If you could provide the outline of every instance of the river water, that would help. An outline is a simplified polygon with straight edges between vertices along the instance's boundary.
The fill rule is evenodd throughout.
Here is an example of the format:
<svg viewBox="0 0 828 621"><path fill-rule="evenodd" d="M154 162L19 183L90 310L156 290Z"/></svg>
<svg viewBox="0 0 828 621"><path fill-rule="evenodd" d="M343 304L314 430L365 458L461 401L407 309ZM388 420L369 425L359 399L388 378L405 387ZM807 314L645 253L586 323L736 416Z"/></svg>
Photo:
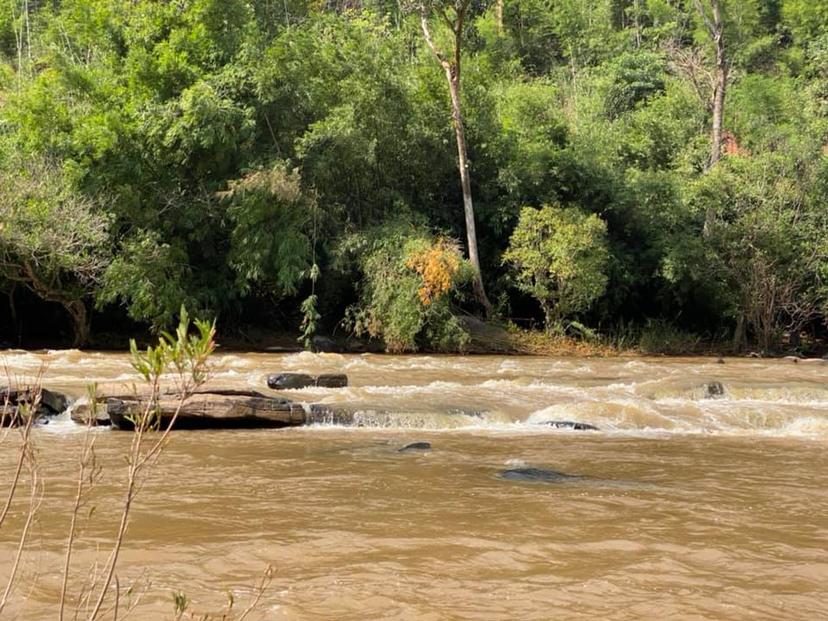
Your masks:
<svg viewBox="0 0 828 621"><path fill-rule="evenodd" d="M172 618L172 592L185 592L199 614L219 610L231 591L238 612L246 606L265 567L273 565L273 579L249 619L804 619L828 619L828 363L792 361L687 359L558 359L525 357L389 356L304 354L216 354L214 381L222 386L263 389L266 375L277 371L345 372L351 387L287 392L295 400L357 407L357 427L318 426L285 430L178 431L137 500L118 573L122 588L136 581L145 586L132 619ZM83 432L65 417L35 431L46 492L6 617L33 620L55 618L63 549ZM94 560L102 561L116 527L129 433L98 429L96 444L104 475L89 502L96 509L79 536L70 589L76 595ZM0 355L11 374L30 378L45 364L44 385L80 396L87 382L129 381L134 378L125 355L62 351ZM507 481L498 474L516 467L546 468L584 477L556 483ZM0 580L8 572L21 520L20 504L0 531ZM15 454L13 434L0 447L0 479L4 496ZM542 423L553 420L579 421L599 426L598 432L555 429ZM398 453L398 448L414 440L431 442L431 451ZM705 386L720 381L725 393L711 399Z"/></svg>

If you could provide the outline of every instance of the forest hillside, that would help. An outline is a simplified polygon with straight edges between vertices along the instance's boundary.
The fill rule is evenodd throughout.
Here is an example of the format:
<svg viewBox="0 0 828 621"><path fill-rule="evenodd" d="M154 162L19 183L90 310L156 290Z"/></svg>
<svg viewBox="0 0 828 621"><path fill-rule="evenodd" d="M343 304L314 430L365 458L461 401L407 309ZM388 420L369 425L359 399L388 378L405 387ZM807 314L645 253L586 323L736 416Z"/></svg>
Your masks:
<svg viewBox="0 0 828 621"><path fill-rule="evenodd" d="M0 0L0 339L10 345L40 343L87 346L102 332L156 332L174 324L182 304L201 317L218 317L223 330L292 332L309 342L316 333L370 336L390 351L458 350L468 342L468 314L580 338L652 339L685 336L771 351L823 339L828 309L828 6L824 0L415 0L172 0Z"/></svg>

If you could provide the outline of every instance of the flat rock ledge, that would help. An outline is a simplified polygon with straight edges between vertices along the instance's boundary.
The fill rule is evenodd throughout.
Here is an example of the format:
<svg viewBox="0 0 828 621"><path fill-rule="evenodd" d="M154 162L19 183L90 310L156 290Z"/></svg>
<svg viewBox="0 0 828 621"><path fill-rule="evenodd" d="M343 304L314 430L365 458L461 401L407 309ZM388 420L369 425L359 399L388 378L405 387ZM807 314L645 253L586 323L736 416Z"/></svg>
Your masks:
<svg viewBox="0 0 828 621"><path fill-rule="evenodd" d="M173 423L173 429L237 429L282 428L324 423L347 425L354 424L358 409L345 407L298 403L282 397L265 395L255 391L217 390L197 392L184 402ZM144 413L149 404L148 397L139 395L120 395L98 398L94 404L86 397L77 400L70 411L71 419L78 424L102 426L110 425L116 429L129 430L133 428L133 420ZM174 394L164 394L158 402L156 423L159 428L166 428L173 419L179 407L179 400Z"/></svg>

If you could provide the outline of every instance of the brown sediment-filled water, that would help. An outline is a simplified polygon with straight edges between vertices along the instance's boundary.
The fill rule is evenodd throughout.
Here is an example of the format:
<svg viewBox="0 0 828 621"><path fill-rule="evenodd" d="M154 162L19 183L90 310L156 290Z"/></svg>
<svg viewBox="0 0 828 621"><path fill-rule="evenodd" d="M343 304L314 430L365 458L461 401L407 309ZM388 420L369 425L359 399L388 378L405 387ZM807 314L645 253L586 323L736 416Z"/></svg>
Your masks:
<svg viewBox="0 0 828 621"><path fill-rule="evenodd" d="M757 360L665 359L566 359L496 357L299 354L218 354L215 380L223 386L264 389L266 374L280 371L345 372L351 387L287 392L295 400L357 406L359 427L324 426L282 430L178 431L137 501L118 572L122 588L143 574L150 583L131 618L173 618L172 592L185 591L195 611L218 610L230 590L242 610L266 565L274 566L274 578L250 619L828 619L828 364ZM35 432L45 485L43 505L5 618L55 619L62 557L83 430L64 417ZM129 433L100 429L95 445L105 473L91 500L97 509L79 538L71 592L76 593L92 562L103 558L116 527ZM126 355L72 352L9 352L0 356L15 375L32 377L45 362L44 385L80 396L87 382L127 381L133 377ZM557 483L506 481L498 473L523 465L585 476ZM21 518L19 505L0 533L0 588L13 556ZM6 492L15 454L12 435L0 447L0 492ZM553 419L596 424L601 432L577 432L542 425ZM432 450L400 453L397 449L413 441L430 441ZM705 385L720 381L725 393L709 399Z"/></svg>

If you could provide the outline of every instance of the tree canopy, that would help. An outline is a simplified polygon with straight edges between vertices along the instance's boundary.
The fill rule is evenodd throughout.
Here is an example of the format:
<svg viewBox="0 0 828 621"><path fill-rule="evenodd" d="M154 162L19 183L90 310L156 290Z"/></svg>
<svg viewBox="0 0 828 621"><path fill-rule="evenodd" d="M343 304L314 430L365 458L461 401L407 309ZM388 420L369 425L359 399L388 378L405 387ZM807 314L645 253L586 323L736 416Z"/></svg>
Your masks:
<svg viewBox="0 0 828 621"><path fill-rule="evenodd" d="M480 313L475 261L495 311L504 319L576 322L603 330L658 321L689 332L770 348L799 343L800 336L825 337L828 219L828 12L823 3L800 0L588 0L419 3L228 0L53 0L0 0L0 287L11 303L0 305L0 340L44 336L82 345L104 324L161 330L173 325L182 303L201 316L219 316L225 329L254 325L271 330L334 330L362 328L396 350L462 346L459 312ZM525 285L515 244L531 214L547 214L554 204L547 237L563 248L582 226L596 227L582 251L599 259L588 271L573 256L548 256L547 275L566 257L589 283L589 303L566 304ZM477 248L470 248L468 209L473 195ZM462 61L462 89L451 84L451 67ZM465 154L456 142L460 104ZM435 60L435 50L447 52L447 69Z"/></svg>

